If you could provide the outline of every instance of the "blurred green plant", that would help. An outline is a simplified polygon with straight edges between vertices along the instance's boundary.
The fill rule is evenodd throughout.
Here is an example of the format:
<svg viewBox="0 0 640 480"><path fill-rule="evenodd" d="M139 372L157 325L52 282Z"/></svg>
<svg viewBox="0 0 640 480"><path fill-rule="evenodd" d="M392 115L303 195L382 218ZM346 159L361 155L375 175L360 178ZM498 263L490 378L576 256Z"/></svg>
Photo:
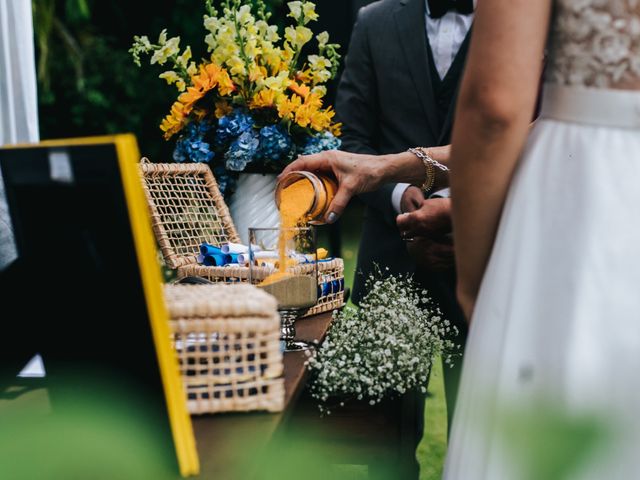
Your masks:
<svg viewBox="0 0 640 480"><path fill-rule="evenodd" d="M137 388L131 386L127 389L121 381L112 381L94 373L93 377L86 375L67 385L55 385L64 391L56 397L52 410L49 406L47 391L43 389L32 391L21 397L0 401L0 478L15 480L57 480L80 479L104 480L173 479L178 477L173 443L159 427L158 419L149 413L149 399L140 396Z"/></svg>
<svg viewBox="0 0 640 480"><path fill-rule="evenodd" d="M608 448L612 439L612 422L601 412L573 412L547 400L534 401L530 406L512 408L499 414L498 426L504 448L515 462L519 474L518 478L525 480L568 480L586 466L591 456L601 453Z"/></svg>

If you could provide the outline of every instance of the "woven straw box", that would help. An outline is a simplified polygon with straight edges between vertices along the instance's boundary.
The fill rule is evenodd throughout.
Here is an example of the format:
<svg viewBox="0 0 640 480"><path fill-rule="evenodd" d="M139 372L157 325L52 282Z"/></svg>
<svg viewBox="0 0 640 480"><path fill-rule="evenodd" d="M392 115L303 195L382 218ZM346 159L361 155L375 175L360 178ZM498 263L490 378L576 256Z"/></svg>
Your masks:
<svg viewBox="0 0 640 480"><path fill-rule="evenodd" d="M213 174L207 164L159 164L143 159L140 165L144 190L150 210L154 232L167 266L177 271L178 279L190 276L202 277L215 282L236 283L249 281L249 267L236 265L220 267L203 266L196 263L200 245L205 242L217 246L230 242L240 243L240 239ZM344 304L344 261L337 258L330 261L318 263L318 303L307 312L306 316L341 308ZM254 283L261 281L270 273L267 269L256 269L257 273ZM313 268L302 265L296 268Z"/></svg>
<svg viewBox="0 0 640 480"><path fill-rule="evenodd" d="M191 414L260 410L274 412L282 411L284 404L284 388L282 354L280 347L280 320L275 299L256 287L246 284L187 285L171 284L165 286L165 297L169 312L172 343L179 359L180 370L187 395L188 408Z"/></svg>

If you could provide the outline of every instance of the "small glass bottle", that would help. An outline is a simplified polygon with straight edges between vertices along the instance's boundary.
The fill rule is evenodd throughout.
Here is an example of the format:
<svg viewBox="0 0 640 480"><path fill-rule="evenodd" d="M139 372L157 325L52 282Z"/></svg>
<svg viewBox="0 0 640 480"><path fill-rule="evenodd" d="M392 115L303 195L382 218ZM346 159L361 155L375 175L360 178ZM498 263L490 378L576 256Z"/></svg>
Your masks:
<svg viewBox="0 0 640 480"><path fill-rule="evenodd" d="M280 209L283 190L288 187L298 182L308 182L311 186L313 193L313 199L305 215L307 223L314 225L322 225L326 223L325 219L330 205L338 188L338 185L335 179L327 175L314 173L306 171L293 171L288 174L277 182L275 193L275 201L278 208Z"/></svg>

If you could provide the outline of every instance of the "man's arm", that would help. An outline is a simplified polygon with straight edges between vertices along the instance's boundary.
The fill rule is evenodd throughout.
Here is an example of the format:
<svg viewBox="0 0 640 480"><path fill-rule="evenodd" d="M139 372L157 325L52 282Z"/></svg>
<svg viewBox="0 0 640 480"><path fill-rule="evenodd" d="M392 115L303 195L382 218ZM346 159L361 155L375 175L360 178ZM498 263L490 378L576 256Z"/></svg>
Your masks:
<svg viewBox="0 0 640 480"><path fill-rule="evenodd" d="M336 109L339 120L343 123L342 150L355 153L370 154L378 154L379 122L379 108L376 74L373 64L373 58L368 40L368 30L370 8L365 7L360 9L356 23L353 30L348 54L345 61L345 67L338 88L336 100ZM377 210L389 225L395 225L395 218L397 214L392 204L392 194L397 184L388 184L373 192L362 194L358 197L368 206Z"/></svg>

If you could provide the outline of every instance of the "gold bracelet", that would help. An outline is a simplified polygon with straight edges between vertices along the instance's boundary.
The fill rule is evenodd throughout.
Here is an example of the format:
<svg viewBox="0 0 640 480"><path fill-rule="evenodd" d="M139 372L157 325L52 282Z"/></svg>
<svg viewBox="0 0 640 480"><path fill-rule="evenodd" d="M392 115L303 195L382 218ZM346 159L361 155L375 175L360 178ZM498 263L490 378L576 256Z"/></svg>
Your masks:
<svg viewBox="0 0 640 480"><path fill-rule="evenodd" d="M433 188L435 181L436 174L435 167L433 162L435 162L425 149L421 148L409 148L408 151L418 157L423 162L425 169L426 177L424 182L420 188L426 194Z"/></svg>

